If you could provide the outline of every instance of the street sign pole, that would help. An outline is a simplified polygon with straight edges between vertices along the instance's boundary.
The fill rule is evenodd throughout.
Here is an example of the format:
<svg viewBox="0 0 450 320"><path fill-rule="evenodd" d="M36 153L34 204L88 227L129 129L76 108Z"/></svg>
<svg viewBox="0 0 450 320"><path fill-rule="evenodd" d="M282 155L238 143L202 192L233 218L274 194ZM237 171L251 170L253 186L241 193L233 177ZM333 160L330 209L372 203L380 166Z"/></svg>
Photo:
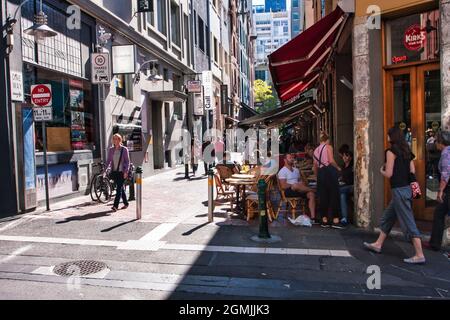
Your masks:
<svg viewBox="0 0 450 320"><path fill-rule="evenodd" d="M50 212L49 193L48 174L48 170L47 151L47 146L46 127L46 121L42 121L43 139L43 149L44 157L45 177L45 184L46 204L46 210Z"/></svg>

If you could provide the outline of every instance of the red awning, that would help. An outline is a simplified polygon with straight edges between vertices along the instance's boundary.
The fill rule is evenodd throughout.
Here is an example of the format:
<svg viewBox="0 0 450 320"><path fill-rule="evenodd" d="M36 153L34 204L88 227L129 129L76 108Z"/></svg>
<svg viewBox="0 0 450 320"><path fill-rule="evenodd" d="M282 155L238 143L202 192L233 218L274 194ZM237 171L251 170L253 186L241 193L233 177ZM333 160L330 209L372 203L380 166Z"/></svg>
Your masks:
<svg viewBox="0 0 450 320"><path fill-rule="evenodd" d="M334 11L303 32L271 54L269 56L269 67L275 88L281 101L285 102L307 90L315 86L321 71L334 49L335 44L345 24L347 15L339 6Z"/></svg>

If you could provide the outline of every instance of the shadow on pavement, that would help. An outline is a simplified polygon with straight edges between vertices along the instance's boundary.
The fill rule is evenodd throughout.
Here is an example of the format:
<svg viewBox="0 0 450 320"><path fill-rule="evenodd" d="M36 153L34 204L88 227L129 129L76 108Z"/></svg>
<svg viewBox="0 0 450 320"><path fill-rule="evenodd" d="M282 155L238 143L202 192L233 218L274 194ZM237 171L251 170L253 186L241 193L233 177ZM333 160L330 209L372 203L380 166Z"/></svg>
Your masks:
<svg viewBox="0 0 450 320"><path fill-rule="evenodd" d="M99 205L101 203L94 201L91 201L87 202L70 206L57 209L51 210L51 212L56 212L65 210L70 209L82 208L86 207Z"/></svg>
<svg viewBox="0 0 450 320"><path fill-rule="evenodd" d="M192 234L194 232L208 225L209 224L211 223L209 222L205 222L207 223L204 223L182 234L184 236L188 236Z"/></svg>
<svg viewBox="0 0 450 320"><path fill-rule="evenodd" d="M137 221L139 220L135 218L135 219L130 220L126 222L121 223L115 226L105 229L101 230L101 232L109 232L115 229L125 225L133 222Z"/></svg>
<svg viewBox="0 0 450 320"><path fill-rule="evenodd" d="M111 212L111 210L107 210L109 211L105 211L88 214L84 215L69 217L70 218L65 218L65 220L55 222L55 224L62 224L67 223L73 221L82 221L87 220L94 219L106 216L109 216Z"/></svg>

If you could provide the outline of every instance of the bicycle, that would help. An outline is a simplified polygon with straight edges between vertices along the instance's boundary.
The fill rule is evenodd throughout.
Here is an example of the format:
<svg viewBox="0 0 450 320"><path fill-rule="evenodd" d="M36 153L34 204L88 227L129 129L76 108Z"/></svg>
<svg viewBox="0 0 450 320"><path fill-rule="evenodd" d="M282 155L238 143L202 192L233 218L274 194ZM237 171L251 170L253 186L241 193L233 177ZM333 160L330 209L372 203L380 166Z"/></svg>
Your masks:
<svg viewBox="0 0 450 320"><path fill-rule="evenodd" d="M114 181L110 176L105 170L105 166L103 160L98 164L92 167L100 167L100 172L96 174L92 177L90 191L91 199L94 201L98 201L102 203L107 203L115 196L114 192L116 189L116 185ZM131 162L128 177L124 184L125 190L127 185L130 187L130 192L131 194L131 187L132 189L134 180L135 168ZM130 194L130 201L132 198Z"/></svg>
<svg viewBox="0 0 450 320"><path fill-rule="evenodd" d="M109 202L113 195L114 187L109 176L105 171L105 166L103 160L98 164L94 164L93 167L100 167L100 172L94 175L91 180L90 193L92 201L98 201L102 203L106 203Z"/></svg>

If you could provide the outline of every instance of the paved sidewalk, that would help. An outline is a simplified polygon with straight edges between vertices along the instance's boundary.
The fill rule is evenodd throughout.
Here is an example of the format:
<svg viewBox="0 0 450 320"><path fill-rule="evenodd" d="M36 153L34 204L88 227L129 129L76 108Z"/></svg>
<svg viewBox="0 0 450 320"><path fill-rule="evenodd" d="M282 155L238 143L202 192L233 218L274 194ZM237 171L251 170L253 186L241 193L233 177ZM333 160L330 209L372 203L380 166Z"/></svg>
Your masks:
<svg viewBox="0 0 450 320"><path fill-rule="evenodd" d="M145 179L143 187L143 220L135 221L135 202L126 210L110 212L111 205L95 204L85 197L54 205L51 212L36 212L11 222L0 223L0 297L7 299L90 299L97 297L104 299L182 299L187 298L228 299L307 299L311 298L350 299L437 299L450 298L450 261L441 253L426 251L427 264L423 266L404 265L402 259L412 254L412 246L397 237L388 239L382 256L368 252L362 247L362 241L372 241L376 235L354 228L343 230L296 227L284 219L270 225L270 233L282 237L281 243L262 244L251 241L251 237L258 234L258 219L248 222L229 214L224 205L216 208L214 223L207 224L207 178L200 176L189 181L184 180L184 167ZM70 278L60 277L53 272L56 265L77 260L93 260L105 263L109 267L104 273L82 276L73 290ZM368 290L368 266L378 266L381 271L381 290Z"/></svg>

